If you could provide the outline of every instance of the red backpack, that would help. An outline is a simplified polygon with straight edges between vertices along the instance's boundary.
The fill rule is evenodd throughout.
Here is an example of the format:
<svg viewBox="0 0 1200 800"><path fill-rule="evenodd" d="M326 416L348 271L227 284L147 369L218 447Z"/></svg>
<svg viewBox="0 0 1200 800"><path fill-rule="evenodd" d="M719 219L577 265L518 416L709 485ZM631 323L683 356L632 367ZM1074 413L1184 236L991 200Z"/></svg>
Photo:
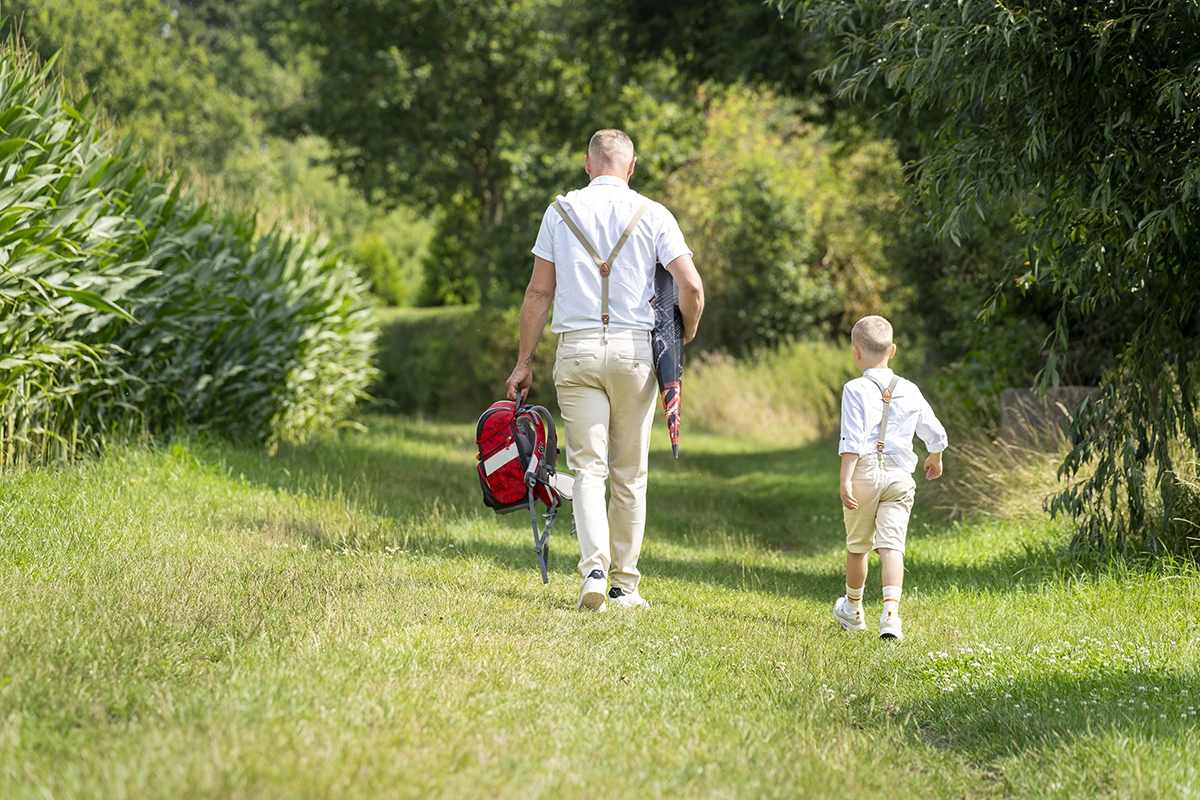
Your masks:
<svg viewBox="0 0 1200 800"><path fill-rule="evenodd" d="M486 505L502 515L523 508L529 509L543 583L548 583L548 538L563 497L556 485L557 435L553 418L544 407L523 404L519 395L518 402L503 400L492 404L479 419L477 426L478 463L477 469ZM547 507L545 531L540 533L535 508L537 500Z"/></svg>

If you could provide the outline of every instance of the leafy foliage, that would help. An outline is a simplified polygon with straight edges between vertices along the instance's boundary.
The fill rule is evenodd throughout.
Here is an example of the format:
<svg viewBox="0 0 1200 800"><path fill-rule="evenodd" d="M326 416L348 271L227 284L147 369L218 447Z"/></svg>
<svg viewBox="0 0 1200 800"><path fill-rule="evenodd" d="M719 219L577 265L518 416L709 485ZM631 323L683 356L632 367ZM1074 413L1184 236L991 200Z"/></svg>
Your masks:
<svg viewBox="0 0 1200 800"><path fill-rule="evenodd" d="M887 312L895 298L885 246L899 221L900 170L886 142L871 142L845 153L820 128L799 122L790 103L768 93L735 87L712 98L699 155L671 177L665 201L676 211L704 272L710 306L697 341L701 346L745 353L757 347L777 344L792 337L845 331L861 314Z"/></svg>
<svg viewBox="0 0 1200 800"><path fill-rule="evenodd" d="M1194 133L1200 120L1200 48L1200 7L1183 1L1072 3L1054 0L1020 8L998 3L929 4L913 2L798 3L784 0L777 5L841 35L845 49L825 72L850 96L882 80L900 95L888 113L922 115L926 122L925 152L915 176L938 233L956 239L970 219L1014 209L1024 253L1007 261L1001 284L1046 288L1061 302L1042 374L1044 382L1056 384L1068 351L1071 321L1106 315L1121 317L1120 344L1099 393L1079 410L1073 428L1075 446L1062 466L1064 475L1083 478L1055 498L1050 508L1081 519L1083 539L1097 544L1134 545L1179 552L1188 550L1194 494L1185 479L1186 465L1200 457L1200 425L1197 420L1200 288L1193 262L1200 243L1197 227L1200 148ZM1004 293L994 294L987 312L1002 311Z"/></svg>
<svg viewBox="0 0 1200 800"><path fill-rule="evenodd" d="M174 164L212 172L220 169L229 153L252 146L257 130L254 99L233 89L226 77L238 72L243 89L258 83L257 94L264 95L273 76L271 65L245 52L250 43L238 42L234 52L219 53L209 40L212 36L188 5L151 0L74 0L64 3L41 0L16 0L4 6L7 34L15 28L43 60L62 50L64 75L75 92L92 91L101 107L115 118L123 133L131 135L147 150Z"/></svg>
<svg viewBox="0 0 1200 800"><path fill-rule="evenodd" d="M419 413L464 420L474 419L487 406L504 395L504 382L520 340L517 308L504 310L461 305L452 307L390 310L384 314L379 344L379 380L370 388L380 407L403 413ZM529 399L552 409L558 409L552 376L555 350L547 335L535 354L533 366L534 381Z"/></svg>
<svg viewBox="0 0 1200 800"><path fill-rule="evenodd" d="M68 106L49 66L39 70L32 59L10 44L0 55L0 194L0 410L5 460L68 455L98 445L116 431L165 431L185 422L247 440L268 442L303 438L317 428L341 419L358 399L371 376L372 316L353 271L327 246L276 231L260 238L252 217L218 216L138 163L128 145L113 147L80 107Z"/></svg>
<svg viewBox="0 0 1200 800"><path fill-rule="evenodd" d="M616 126L629 130L644 157L638 179L642 188L655 185L691 153L702 119L686 93L681 95L672 71L654 63L623 71L606 24L591 25L579 4L553 0L517 3L462 0L359 2L308 0L301 4L302 30L321 69L308 119L313 130L330 138L340 170L367 195L416 204L425 213L438 212L438 230L426 259L424 304L481 302L499 307L510 305L529 279L531 236L553 195L584 180L581 163L589 134L598 128Z"/></svg>

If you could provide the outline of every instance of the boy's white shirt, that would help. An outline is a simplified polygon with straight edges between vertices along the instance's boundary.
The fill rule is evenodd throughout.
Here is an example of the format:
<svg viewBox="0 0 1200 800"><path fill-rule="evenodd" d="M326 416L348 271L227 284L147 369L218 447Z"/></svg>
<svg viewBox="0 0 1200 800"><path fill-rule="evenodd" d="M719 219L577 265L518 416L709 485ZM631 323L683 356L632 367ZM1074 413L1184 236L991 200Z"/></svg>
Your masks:
<svg viewBox="0 0 1200 800"><path fill-rule="evenodd" d="M917 469L918 458L913 449L913 437L918 434L930 452L940 452L948 446L946 431L915 384L903 378L899 378L891 399L884 453L897 466L910 473ZM869 378L874 378L887 387L895 374L888 368L873 368L865 371L864 376L847 382L842 394L841 435L838 453L856 453L862 458L877 456L877 444L883 410L882 394L878 385Z"/></svg>

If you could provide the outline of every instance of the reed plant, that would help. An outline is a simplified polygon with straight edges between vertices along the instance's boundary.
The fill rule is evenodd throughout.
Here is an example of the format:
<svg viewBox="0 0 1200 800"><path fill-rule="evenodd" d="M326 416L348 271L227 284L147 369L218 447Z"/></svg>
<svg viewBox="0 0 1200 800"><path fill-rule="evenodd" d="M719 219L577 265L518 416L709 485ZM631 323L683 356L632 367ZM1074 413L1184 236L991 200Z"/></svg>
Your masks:
<svg viewBox="0 0 1200 800"><path fill-rule="evenodd" d="M734 433L758 442L795 446L836 434L839 422L841 388L846 381L857 375L847 346L841 343L818 340L792 341L739 360L721 352L702 354L686 367L683 391L685 425L693 425L704 431Z"/></svg>
<svg viewBox="0 0 1200 800"><path fill-rule="evenodd" d="M346 416L373 376L374 317L361 282L332 246L278 227L261 235L252 213L223 213L195 199L170 173L148 167L128 143L115 142L102 124L87 115L87 102L69 103L52 61L41 66L13 39L0 50L0 431L4 465L72 456L129 433L158 433L189 424L241 440L265 443L300 439Z"/></svg>

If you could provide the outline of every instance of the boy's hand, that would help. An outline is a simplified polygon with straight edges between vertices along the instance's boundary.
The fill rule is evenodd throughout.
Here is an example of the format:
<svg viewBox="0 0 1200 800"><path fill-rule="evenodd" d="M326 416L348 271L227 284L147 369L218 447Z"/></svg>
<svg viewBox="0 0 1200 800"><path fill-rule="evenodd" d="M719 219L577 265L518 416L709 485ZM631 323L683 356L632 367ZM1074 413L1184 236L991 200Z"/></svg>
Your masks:
<svg viewBox="0 0 1200 800"><path fill-rule="evenodd" d="M854 496L851 481L842 481L840 491L842 503L845 508L849 510L855 510L859 507L857 501Z"/></svg>
<svg viewBox="0 0 1200 800"><path fill-rule="evenodd" d="M856 453L841 453L840 488L840 493L843 506L848 510L854 510L858 509L858 503L853 493L852 480L859 457Z"/></svg>
<svg viewBox="0 0 1200 800"><path fill-rule="evenodd" d="M939 478L943 473L942 456L942 452L930 453L924 463L926 479L930 481Z"/></svg>

